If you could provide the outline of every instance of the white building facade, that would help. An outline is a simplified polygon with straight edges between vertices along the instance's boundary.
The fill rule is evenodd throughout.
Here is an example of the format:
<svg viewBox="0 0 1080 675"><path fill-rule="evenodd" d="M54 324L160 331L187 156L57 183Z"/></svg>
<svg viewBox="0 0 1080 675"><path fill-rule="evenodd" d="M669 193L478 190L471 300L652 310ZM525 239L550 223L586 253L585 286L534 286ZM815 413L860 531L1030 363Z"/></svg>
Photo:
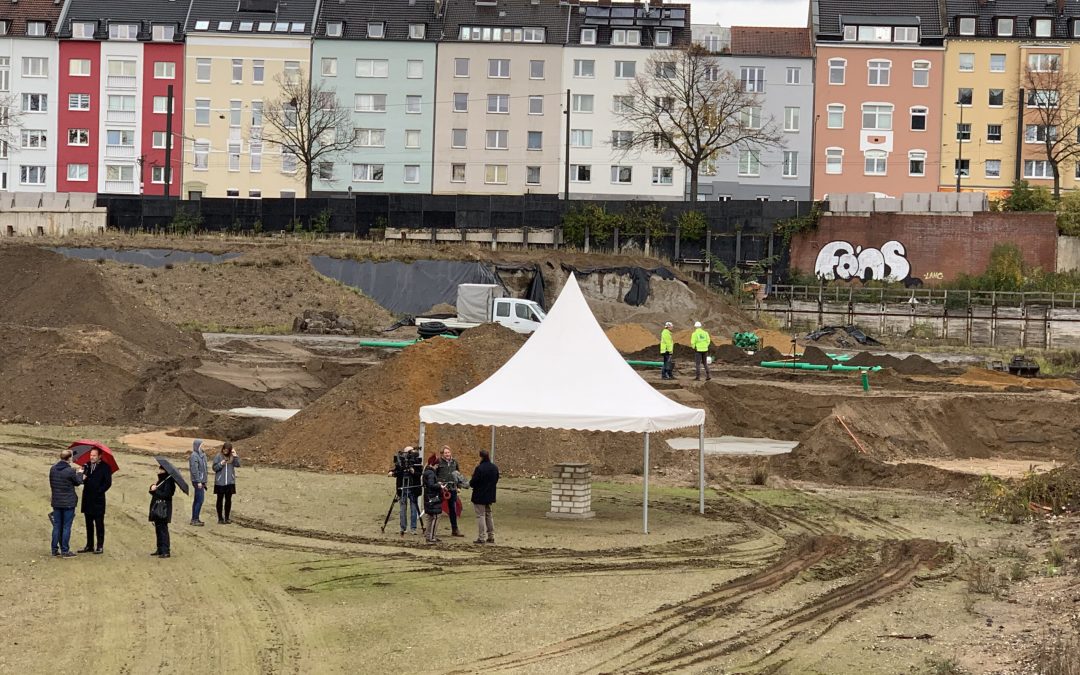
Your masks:
<svg viewBox="0 0 1080 675"><path fill-rule="evenodd" d="M0 144L0 190L27 192L52 192L56 190L57 148L58 144L56 107L58 103L58 43L51 36L52 25L48 27L50 37L0 38L0 108L0 115L10 115L10 142Z"/></svg>

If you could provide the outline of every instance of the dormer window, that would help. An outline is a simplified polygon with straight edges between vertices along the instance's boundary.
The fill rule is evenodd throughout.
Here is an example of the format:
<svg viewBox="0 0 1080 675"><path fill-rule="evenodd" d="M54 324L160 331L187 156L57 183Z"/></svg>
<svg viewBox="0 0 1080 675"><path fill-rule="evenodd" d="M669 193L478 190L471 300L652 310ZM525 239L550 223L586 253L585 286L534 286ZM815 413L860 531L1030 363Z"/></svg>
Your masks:
<svg viewBox="0 0 1080 675"><path fill-rule="evenodd" d="M128 40L133 41L137 39L138 29L138 24L118 23L109 25L109 37L113 40Z"/></svg>
<svg viewBox="0 0 1080 675"><path fill-rule="evenodd" d="M523 35L522 42L543 43L545 40L545 28L527 27L523 29Z"/></svg>
<svg viewBox="0 0 1080 675"><path fill-rule="evenodd" d="M73 39L93 39L97 29L97 23L95 22L76 21L72 23L72 35Z"/></svg>
<svg viewBox="0 0 1080 675"><path fill-rule="evenodd" d="M426 25L421 23L422 24L409 24L409 39L424 39L426 35Z"/></svg>
<svg viewBox="0 0 1080 675"><path fill-rule="evenodd" d="M1032 32L1035 37L1044 38L1052 37L1052 19L1046 18L1034 18L1032 21Z"/></svg>
<svg viewBox="0 0 1080 675"><path fill-rule="evenodd" d="M1015 29L1015 19L1011 18L997 18L995 21L995 35L1001 37L1009 37L1014 35Z"/></svg>
<svg viewBox="0 0 1080 675"><path fill-rule="evenodd" d="M27 26L26 30L27 36L36 37L45 37L48 31L48 26L47 22L41 21L28 21L26 25Z"/></svg>
<svg viewBox="0 0 1080 675"><path fill-rule="evenodd" d="M231 31L232 27L232 21L219 21L217 24L217 31L226 32Z"/></svg>
<svg viewBox="0 0 1080 675"><path fill-rule="evenodd" d="M384 23L380 22L369 22L367 25L367 37L373 39L380 39L384 37Z"/></svg>
<svg viewBox="0 0 1080 675"><path fill-rule="evenodd" d="M176 29L174 25L159 24L152 26L152 41L165 42L173 41L175 37Z"/></svg>
<svg viewBox="0 0 1080 675"><path fill-rule="evenodd" d="M0 35L7 35L9 27L9 21L0 21Z"/></svg>
<svg viewBox="0 0 1080 675"><path fill-rule="evenodd" d="M666 47L671 46L671 42L672 38L670 30L663 29L655 31L654 46L661 47Z"/></svg>
<svg viewBox="0 0 1080 675"><path fill-rule="evenodd" d="M1075 38L1080 38L1080 20L1074 19L1072 22L1071 35Z"/></svg>
<svg viewBox="0 0 1080 675"><path fill-rule="evenodd" d="M580 43L584 45L596 45L596 37L597 33L595 28L582 28L580 35Z"/></svg>
<svg viewBox="0 0 1080 675"><path fill-rule="evenodd" d="M209 21L204 20L200 20L195 22L195 30L200 31L204 31L209 29Z"/></svg>
<svg viewBox="0 0 1080 675"><path fill-rule="evenodd" d="M918 27L896 27L894 30L894 36L893 41L897 43L917 43L919 40L919 31Z"/></svg>
<svg viewBox="0 0 1080 675"><path fill-rule="evenodd" d="M627 46L640 46L640 31L628 29L616 29L612 31L611 42L612 45Z"/></svg>
<svg viewBox="0 0 1080 675"><path fill-rule="evenodd" d="M326 37L341 37L343 33L343 22L336 21L326 23Z"/></svg>
<svg viewBox="0 0 1080 675"><path fill-rule="evenodd" d="M957 29L959 35L968 36L972 36L976 34L976 17L959 17L957 20L958 24Z"/></svg>

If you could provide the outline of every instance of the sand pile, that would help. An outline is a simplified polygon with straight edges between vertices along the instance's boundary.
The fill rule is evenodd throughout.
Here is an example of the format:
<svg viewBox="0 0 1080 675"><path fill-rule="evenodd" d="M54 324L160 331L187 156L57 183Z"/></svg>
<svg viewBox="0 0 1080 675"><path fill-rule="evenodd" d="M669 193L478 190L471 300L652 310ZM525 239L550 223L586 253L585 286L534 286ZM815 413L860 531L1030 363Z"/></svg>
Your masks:
<svg viewBox="0 0 1080 675"><path fill-rule="evenodd" d="M755 352L753 356L756 363L771 361L785 360L790 359L790 354L783 353L773 346L767 346Z"/></svg>
<svg viewBox="0 0 1080 675"><path fill-rule="evenodd" d="M934 363L916 354L909 355L903 359L887 354L874 354L864 351L859 353L846 362L846 365L890 368L900 374L907 375L936 375L941 374L941 369Z"/></svg>
<svg viewBox="0 0 1080 675"><path fill-rule="evenodd" d="M524 342L524 337L498 325L486 325L466 331L458 340L435 339L416 344L335 387L297 415L246 442L249 454L263 462L325 470L370 473L386 472L390 465L393 451L417 441L419 407L456 397L483 381L511 357ZM544 474L558 461L588 461L597 473L622 473L641 469L641 435L530 429L501 429L497 431L497 462L504 473L520 475ZM471 470L478 449L490 447L489 428L436 425L427 428L426 446L431 450L447 443L456 450L464 470Z"/></svg>
<svg viewBox="0 0 1080 675"><path fill-rule="evenodd" d="M758 336L761 341L761 349L772 347L782 354L790 355L791 351L791 335L780 331L769 329L758 329L754 331Z"/></svg>
<svg viewBox="0 0 1080 675"><path fill-rule="evenodd" d="M654 333L641 324L634 323L630 324L620 324L610 328L605 332L608 338L619 352L626 354L634 353L654 347L657 354L659 353L659 331Z"/></svg>

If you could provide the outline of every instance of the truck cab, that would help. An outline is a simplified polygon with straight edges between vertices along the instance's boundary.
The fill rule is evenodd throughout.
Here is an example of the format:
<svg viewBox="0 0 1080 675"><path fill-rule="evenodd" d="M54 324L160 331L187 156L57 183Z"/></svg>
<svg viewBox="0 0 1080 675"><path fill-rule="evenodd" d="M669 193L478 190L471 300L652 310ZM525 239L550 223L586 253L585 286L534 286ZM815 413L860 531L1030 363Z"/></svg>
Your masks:
<svg viewBox="0 0 1080 675"><path fill-rule="evenodd" d="M492 322L501 324L519 333L530 334L535 331L546 317L546 315L539 305L533 301L514 298L495 298L494 303Z"/></svg>

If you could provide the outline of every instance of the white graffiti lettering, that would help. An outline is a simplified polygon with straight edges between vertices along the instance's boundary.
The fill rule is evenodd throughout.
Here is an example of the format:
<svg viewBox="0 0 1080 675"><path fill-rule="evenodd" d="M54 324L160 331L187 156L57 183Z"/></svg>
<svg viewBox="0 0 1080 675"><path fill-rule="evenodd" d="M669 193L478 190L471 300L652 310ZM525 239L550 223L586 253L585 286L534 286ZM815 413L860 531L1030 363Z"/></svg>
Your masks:
<svg viewBox="0 0 1080 675"><path fill-rule="evenodd" d="M909 262L905 259L906 249L899 241L887 241L880 249L864 248L842 241L833 241L822 247L816 259L815 270L816 276L827 281L836 279L847 280L855 279L900 282L908 278L911 270Z"/></svg>

